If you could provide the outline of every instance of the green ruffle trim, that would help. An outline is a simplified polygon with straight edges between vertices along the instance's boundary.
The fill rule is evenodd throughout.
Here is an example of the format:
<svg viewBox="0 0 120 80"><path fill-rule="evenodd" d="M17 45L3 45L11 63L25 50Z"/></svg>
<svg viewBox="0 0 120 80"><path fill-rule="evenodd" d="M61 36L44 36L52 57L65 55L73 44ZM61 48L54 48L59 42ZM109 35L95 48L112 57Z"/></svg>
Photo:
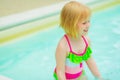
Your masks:
<svg viewBox="0 0 120 80"><path fill-rule="evenodd" d="M55 79L56 80L58 80L57 74L54 72L54 75L53 75Z"/></svg>
<svg viewBox="0 0 120 80"><path fill-rule="evenodd" d="M77 64L81 63L84 59L85 61L88 60L88 59L92 53L91 49L88 45L86 52L83 56L79 56L74 54L70 52L69 53L68 57L67 58L71 59L69 60Z"/></svg>

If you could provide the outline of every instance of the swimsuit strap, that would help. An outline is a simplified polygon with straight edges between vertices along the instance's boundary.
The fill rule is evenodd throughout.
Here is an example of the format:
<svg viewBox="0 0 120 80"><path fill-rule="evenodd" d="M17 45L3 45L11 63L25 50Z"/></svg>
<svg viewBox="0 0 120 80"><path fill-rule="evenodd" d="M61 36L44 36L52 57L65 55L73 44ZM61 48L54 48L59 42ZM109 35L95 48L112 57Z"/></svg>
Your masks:
<svg viewBox="0 0 120 80"><path fill-rule="evenodd" d="M88 44L88 43L85 37L83 35L82 37L86 45L87 48Z"/></svg>
<svg viewBox="0 0 120 80"><path fill-rule="evenodd" d="M67 35L66 34L64 35L66 39L70 49L70 52L74 52L72 50L71 44L70 46L70 42ZM88 47L88 43L85 37L83 35L82 37L86 45L86 49Z"/></svg>
<svg viewBox="0 0 120 80"><path fill-rule="evenodd" d="M66 39L70 49L70 53L72 50L72 46L71 48L70 42L67 35L66 34L64 35Z"/></svg>

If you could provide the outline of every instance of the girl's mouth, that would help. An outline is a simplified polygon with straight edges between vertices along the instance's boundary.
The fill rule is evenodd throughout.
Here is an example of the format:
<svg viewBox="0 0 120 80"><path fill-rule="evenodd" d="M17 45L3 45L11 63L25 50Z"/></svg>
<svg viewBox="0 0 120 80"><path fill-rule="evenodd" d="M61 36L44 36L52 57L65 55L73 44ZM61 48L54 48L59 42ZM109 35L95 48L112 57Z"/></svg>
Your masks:
<svg viewBox="0 0 120 80"><path fill-rule="evenodd" d="M88 30L84 30L84 32L88 32Z"/></svg>

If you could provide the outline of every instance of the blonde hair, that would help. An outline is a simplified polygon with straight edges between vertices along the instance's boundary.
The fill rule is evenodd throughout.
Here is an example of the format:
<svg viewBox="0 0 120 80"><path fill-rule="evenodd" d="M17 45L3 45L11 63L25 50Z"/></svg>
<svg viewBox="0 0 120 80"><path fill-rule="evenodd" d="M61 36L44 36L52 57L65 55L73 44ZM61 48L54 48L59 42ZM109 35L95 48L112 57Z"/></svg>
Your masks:
<svg viewBox="0 0 120 80"><path fill-rule="evenodd" d="M90 16L91 12L89 8L86 6L80 3L75 1L70 1L72 2L67 3L62 9L60 17L60 26L64 29L65 33L74 38L76 38L78 35L78 30L77 26L78 22L81 22L87 20Z"/></svg>

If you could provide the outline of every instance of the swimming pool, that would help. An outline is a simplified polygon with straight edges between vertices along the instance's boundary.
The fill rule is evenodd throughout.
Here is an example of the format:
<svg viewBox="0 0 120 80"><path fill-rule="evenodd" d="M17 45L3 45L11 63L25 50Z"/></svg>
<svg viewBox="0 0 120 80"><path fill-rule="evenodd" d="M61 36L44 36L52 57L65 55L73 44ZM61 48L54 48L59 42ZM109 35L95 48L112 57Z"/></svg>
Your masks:
<svg viewBox="0 0 120 80"><path fill-rule="evenodd" d="M56 26L33 34L12 42L11 43L0 46L0 74L11 78L14 80L53 80L53 72L55 65L55 56L54 58L55 50L56 46L59 40L64 34L63 30L57 25ZM90 32L89 36L91 37L93 51L93 55L102 74L105 78L109 78L111 80L118 80L120 75L120 65L119 61L120 59L119 55L120 49L120 23L120 18L119 20L120 14L120 10L119 12L120 6L118 5L111 8L110 8L94 13L91 19L91 25ZM86 74L87 74L89 79L92 80L93 80L93 76L85 65L86 70Z"/></svg>

